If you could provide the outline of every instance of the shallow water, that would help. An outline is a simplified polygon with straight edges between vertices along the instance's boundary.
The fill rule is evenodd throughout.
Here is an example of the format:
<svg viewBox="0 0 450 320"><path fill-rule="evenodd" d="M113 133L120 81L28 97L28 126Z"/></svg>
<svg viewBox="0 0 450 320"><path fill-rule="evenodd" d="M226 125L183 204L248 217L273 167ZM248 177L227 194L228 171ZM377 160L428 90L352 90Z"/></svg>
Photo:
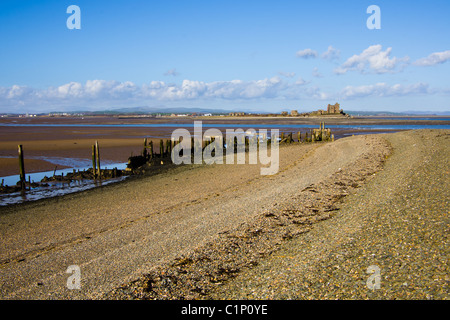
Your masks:
<svg viewBox="0 0 450 320"><path fill-rule="evenodd" d="M46 187L35 188L29 191L0 195L0 206L52 197L93 188L97 186L116 182L125 178L125 177L107 180L101 182L92 180L78 181L67 183L55 182ZM450 129L450 124L441 125L427 124L422 125L412 124L367 124L339 125L327 125L327 128L334 129L336 138L355 134L364 134L383 133L407 130L430 129ZM160 123L138 124L36 124L0 123L0 126L31 127L106 127L115 128L128 127L171 128L194 128L194 123ZM230 128L278 129L282 132L288 130L318 128L317 124L259 124L229 123L225 124L217 123L202 123L202 128L217 128L221 129ZM55 175L66 174L73 171L74 168L81 171L89 168L92 160L86 159L36 156L29 159L45 160L58 165L71 167L67 169L56 170ZM53 175L53 171L27 174L26 179L28 182L29 176L31 181L40 182L45 176L49 177ZM0 177L0 180L4 179L4 185L14 186L20 179L18 174L13 176ZM106 163L103 167L112 168L116 167L122 170L126 168L126 164L122 163ZM449 120L450 118L425 118L424 116L423 120ZM420 120L417 118L412 118L409 120Z"/></svg>
<svg viewBox="0 0 450 320"><path fill-rule="evenodd" d="M18 192L0 195L0 206L4 206L31 201L54 197L90 189L97 187L102 186L121 181L127 178L126 176L118 178L105 180L102 181L98 180L91 180L75 181L68 183L57 182L47 183L50 185L33 188L22 192Z"/></svg>
<svg viewBox="0 0 450 320"><path fill-rule="evenodd" d="M126 176L117 178L105 180L85 180L79 181L75 180L71 182L47 182L48 186L41 186L33 188L24 192L19 192L4 194L0 194L0 206L4 206L14 204L58 196L90 189L96 187L124 180ZM53 176L54 171L47 171L45 172L31 173L26 175L26 182L29 178L33 182L40 182L45 176L49 177ZM0 180L3 180L4 185L14 186L20 179L20 175L11 175L13 176L0 177ZM102 169L111 168L109 169L116 168L123 171L126 168L127 164L123 163L114 163L105 165ZM67 169L56 170L54 175L59 175L73 172L74 168ZM88 167L81 168L74 169L82 171L88 169ZM65 159L69 162L74 159Z"/></svg>
<svg viewBox="0 0 450 320"><path fill-rule="evenodd" d="M57 164L61 165L70 166L70 164L76 164L70 168L69 168L49 171L26 174L26 182L30 178L31 182L40 182L45 176L50 177L55 173L55 175L59 175L63 174L72 173L74 169L81 171L90 169L89 165L93 162L86 159L82 159L60 158L64 161L57 162L56 158L42 157L28 157L31 159L36 159L40 158L47 161ZM20 179L20 175L12 175L10 176L0 177L0 180L4 180L4 185L14 186ZM120 170L124 170L128 164L125 163L106 163L102 166L102 170L107 168L111 169L116 168Z"/></svg>
<svg viewBox="0 0 450 320"><path fill-rule="evenodd" d="M109 127L113 128L130 127L149 127L153 128L158 127L163 128L170 127L191 128L195 127L193 123L159 123L137 124L32 124L0 123L0 126L36 127ZM337 128L359 130L359 129L384 130L406 130L429 129L450 129L450 124L446 125L438 124L425 124L421 125L413 124L353 124L342 125L338 124L336 125L327 125L327 128ZM317 128L318 124L257 124L229 123L225 124L221 123L202 123L202 127L211 128L265 128L269 129L274 128Z"/></svg>

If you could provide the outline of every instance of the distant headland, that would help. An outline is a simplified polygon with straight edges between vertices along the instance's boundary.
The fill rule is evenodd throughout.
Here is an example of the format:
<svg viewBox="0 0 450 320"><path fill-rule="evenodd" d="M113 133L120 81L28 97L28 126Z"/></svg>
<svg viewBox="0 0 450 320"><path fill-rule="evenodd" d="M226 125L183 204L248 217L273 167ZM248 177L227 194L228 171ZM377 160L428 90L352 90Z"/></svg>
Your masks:
<svg viewBox="0 0 450 320"><path fill-rule="evenodd" d="M351 117L340 108L340 104L336 102L334 105L328 104L326 110L320 109L316 110L316 111L300 113L296 110L287 111L283 111L279 114L259 114L259 116L271 116L294 117L320 117L324 116L343 117ZM242 112L232 112L227 115L232 116L244 116L249 114ZM253 113L252 116L256 116Z"/></svg>

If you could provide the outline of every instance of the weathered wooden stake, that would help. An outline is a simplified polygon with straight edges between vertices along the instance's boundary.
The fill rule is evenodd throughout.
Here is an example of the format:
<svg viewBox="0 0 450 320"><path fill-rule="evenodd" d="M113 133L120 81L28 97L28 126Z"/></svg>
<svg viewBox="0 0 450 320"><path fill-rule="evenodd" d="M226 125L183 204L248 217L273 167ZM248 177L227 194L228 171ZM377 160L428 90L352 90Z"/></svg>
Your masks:
<svg viewBox="0 0 450 320"><path fill-rule="evenodd" d="M163 158L164 156L164 143L162 139L160 141L160 158Z"/></svg>
<svg viewBox="0 0 450 320"><path fill-rule="evenodd" d="M154 155L153 146L153 141L151 140L149 144L150 144L150 159L153 159Z"/></svg>
<svg viewBox="0 0 450 320"><path fill-rule="evenodd" d="M99 145L97 140L96 142L96 146L95 144L96 148L97 168L97 175L101 180L101 173L100 158Z"/></svg>
<svg viewBox="0 0 450 320"><path fill-rule="evenodd" d="M96 164L96 149L95 145L92 145L92 159L93 171L93 175L95 179L97 175ZM56 168L55 166L55 170L56 172ZM54 174L55 176L55 171Z"/></svg>
<svg viewBox="0 0 450 320"><path fill-rule="evenodd" d="M148 152L147 149L147 138L145 138L144 141L144 145L143 154L142 154L145 159L147 159Z"/></svg>
<svg viewBox="0 0 450 320"><path fill-rule="evenodd" d="M171 151L171 140L166 140L166 155L170 155Z"/></svg>
<svg viewBox="0 0 450 320"><path fill-rule="evenodd" d="M22 145L19 145L18 148L19 160L19 164L20 182L22 190L24 190L25 186L25 173L24 164L23 149Z"/></svg>

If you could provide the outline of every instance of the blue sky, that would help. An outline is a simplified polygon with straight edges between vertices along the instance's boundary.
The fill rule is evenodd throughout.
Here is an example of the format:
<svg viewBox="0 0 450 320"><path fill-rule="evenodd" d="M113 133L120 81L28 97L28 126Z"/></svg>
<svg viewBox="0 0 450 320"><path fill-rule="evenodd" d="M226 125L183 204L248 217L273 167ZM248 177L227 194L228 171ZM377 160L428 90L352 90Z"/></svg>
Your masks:
<svg viewBox="0 0 450 320"><path fill-rule="evenodd" d="M140 106L159 107L193 107L276 112L287 110L311 111L338 101L345 110L388 111L449 111L450 85L450 25L448 17L450 6L449 0L415 1L373 1L355 0L333 1L262 1L243 0L187 1L79 1L39 1L1 0L0 5L0 112L37 112L109 109ZM369 30L365 23L370 16L366 11L370 5L378 5L381 13L381 30ZM81 29L67 29L66 20L71 16L65 11L69 5L77 5L81 10Z"/></svg>

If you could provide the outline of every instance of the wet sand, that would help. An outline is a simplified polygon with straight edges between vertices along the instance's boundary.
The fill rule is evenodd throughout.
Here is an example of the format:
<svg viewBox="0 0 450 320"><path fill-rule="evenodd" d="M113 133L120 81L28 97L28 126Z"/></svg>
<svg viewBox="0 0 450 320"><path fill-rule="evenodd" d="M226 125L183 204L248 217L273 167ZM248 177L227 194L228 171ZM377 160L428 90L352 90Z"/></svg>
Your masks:
<svg viewBox="0 0 450 320"><path fill-rule="evenodd" d="M19 163L17 158L0 158L0 177L19 174L19 167L18 163ZM28 173L41 172L48 171L55 168L55 165L48 161L32 159L28 159L26 162L26 171L28 175ZM63 169L68 167L62 166L58 166L59 169Z"/></svg>
<svg viewBox="0 0 450 320"><path fill-rule="evenodd" d="M190 123L197 121L213 124L246 124L255 125L255 128L270 124L296 125L301 124L307 124L318 125L323 121L328 125L345 124L449 124L445 121L407 120L397 120L366 118L349 119L344 117L306 118L254 117L181 117L145 118L130 117L92 116L90 117L50 117L16 118L0 118L0 124L25 124L34 126L0 126L0 161L1 169L0 176L17 174L18 168L14 166L14 162L4 158L17 157L17 146L22 143L24 150L26 171L49 171L54 169L56 164L52 162L52 157L91 159L91 147L95 141L99 141L102 159L111 163L126 163L129 156L140 154L142 150L144 137L154 140L155 151L159 149L159 138L169 138L175 127L116 127L107 125L139 124ZM361 130L333 129L336 139L354 134L373 133L373 130ZM283 131L296 133L300 129L285 127ZM76 126L77 124L90 125L105 125L102 127ZM58 124L71 125L70 127L51 126ZM301 133L309 132L309 129L301 128ZM36 161L36 157L43 161ZM64 166L58 166L61 170Z"/></svg>

